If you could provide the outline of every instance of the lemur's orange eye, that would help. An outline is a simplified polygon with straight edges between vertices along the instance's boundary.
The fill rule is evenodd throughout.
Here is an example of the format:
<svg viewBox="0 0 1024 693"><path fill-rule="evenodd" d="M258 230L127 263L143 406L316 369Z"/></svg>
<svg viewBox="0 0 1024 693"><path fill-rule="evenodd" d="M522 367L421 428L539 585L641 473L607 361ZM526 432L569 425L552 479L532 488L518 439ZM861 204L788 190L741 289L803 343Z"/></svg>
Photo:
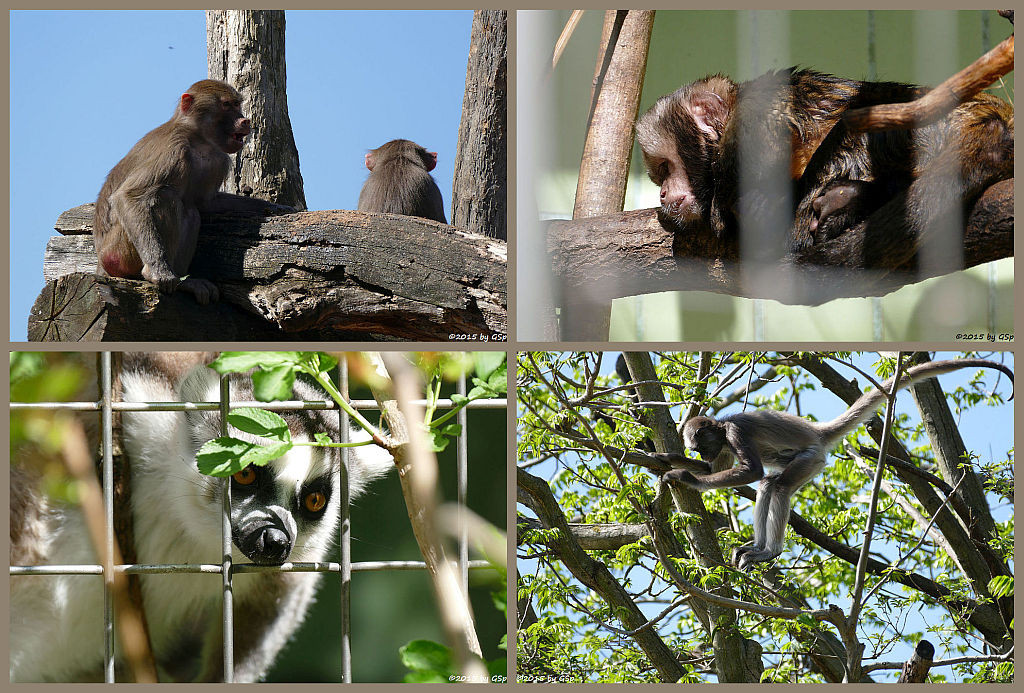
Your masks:
<svg viewBox="0 0 1024 693"><path fill-rule="evenodd" d="M256 471L250 466L233 475L234 480L241 485L251 485L256 479Z"/></svg>
<svg viewBox="0 0 1024 693"><path fill-rule="evenodd" d="M317 491L306 494L304 501L305 509L311 512L318 512L325 507L327 500L325 494Z"/></svg>

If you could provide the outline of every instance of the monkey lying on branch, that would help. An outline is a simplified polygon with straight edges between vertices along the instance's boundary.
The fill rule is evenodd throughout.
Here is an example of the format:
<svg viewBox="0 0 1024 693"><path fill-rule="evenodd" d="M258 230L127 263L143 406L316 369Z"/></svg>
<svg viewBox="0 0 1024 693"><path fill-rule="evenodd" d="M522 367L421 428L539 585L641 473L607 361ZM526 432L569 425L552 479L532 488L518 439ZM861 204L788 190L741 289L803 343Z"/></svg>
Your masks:
<svg viewBox="0 0 1024 693"><path fill-rule="evenodd" d="M650 179L660 187L662 217L682 231L695 222L710 227L720 238L738 233L741 204L740 171L744 170L743 213L769 219L793 215L788 241L792 250L799 251L832 238L863 221L889 201L903 194L906 200L897 213L887 206L885 214L900 214L900 222L920 235L934 222L960 210L993 183L1013 177L1013 107L997 97L983 93L972 96L936 122L915 129L865 133L849 131L841 118L847 110L880 104L909 102L927 93L926 88L891 82L863 82L792 67L739 84L720 74L701 79L659 99L637 122L636 131ZM741 142L758 142L758 159L740 161ZM792 209L780 209L784 197L770 194L781 185L792 187Z"/></svg>
<svg viewBox="0 0 1024 693"><path fill-rule="evenodd" d="M675 453L654 453L653 457L676 468L661 475L665 481L701 491L737 487L760 481L753 513L753 542L736 549L737 566L744 570L756 563L769 561L781 554L792 496L824 469L828 452L836 442L874 414L892 388L893 379L889 379L880 388L864 393L843 414L829 422L814 422L785 412L763 409L728 415L719 419L703 416L693 417L685 423L682 434L685 446L699 454L700 461ZM967 358L931 362L910 367L900 380L899 390L919 381L964 368L991 368L1004 372L1013 383L1013 372L1003 364L983 359Z"/></svg>

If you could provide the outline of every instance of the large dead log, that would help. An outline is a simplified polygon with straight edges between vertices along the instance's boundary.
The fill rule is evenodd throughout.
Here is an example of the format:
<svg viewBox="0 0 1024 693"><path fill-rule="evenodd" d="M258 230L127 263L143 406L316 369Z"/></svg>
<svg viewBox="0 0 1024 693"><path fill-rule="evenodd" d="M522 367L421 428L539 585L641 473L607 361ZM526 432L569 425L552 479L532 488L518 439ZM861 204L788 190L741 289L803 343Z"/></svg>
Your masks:
<svg viewBox="0 0 1024 693"><path fill-rule="evenodd" d="M742 297L774 299L787 304L819 305L837 298L879 296L924 279L1013 255L1013 179L993 184L972 206L965 221L962 264L955 266L924 266L918 263L916 249L928 239L917 238L905 225L890 222L901 215L877 213L872 219L888 217L889 223L867 222L799 255L790 254L772 263L740 262L740 248L735 239L719 239L708 229L694 229L689 233L675 232L661 225L656 209L645 209L576 220L550 222L547 242L556 275L560 277L567 292L597 301L662 291L708 291ZM563 297L563 303L572 302L572 297ZM897 198L888 205L902 204Z"/></svg>
<svg viewBox="0 0 1024 693"><path fill-rule="evenodd" d="M95 276L96 264L91 235L92 205L84 205L61 214L56 229L66 235L50 238L43 264L47 284L34 306L29 321L30 341L123 340L136 341L351 340L483 341L506 338L506 243L420 218L349 211L305 212L267 218L223 214L204 222L191 272L212 279L220 289L221 301L211 306L198 306L188 294L162 295L146 282Z"/></svg>

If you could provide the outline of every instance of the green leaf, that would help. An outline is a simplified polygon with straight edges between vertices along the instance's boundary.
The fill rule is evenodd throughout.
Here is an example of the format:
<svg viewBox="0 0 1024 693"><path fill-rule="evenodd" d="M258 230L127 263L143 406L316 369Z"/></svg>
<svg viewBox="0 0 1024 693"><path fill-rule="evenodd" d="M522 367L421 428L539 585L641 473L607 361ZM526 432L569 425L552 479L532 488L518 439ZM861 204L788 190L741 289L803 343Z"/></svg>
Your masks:
<svg viewBox="0 0 1024 693"><path fill-rule="evenodd" d="M318 444L323 445L328 445L334 442L329 435L321 432L314 434L314 439Z"/></svg>
<svg viewBox="0 0 1024 693"><path fill-rule="evenodd" d="M991 594L996 597L1003 597L1012 596L1014 592L1014 578L1011 576L997 576L988 582L988 589Z"/></svg>
<svg viewBox="0 0 1024 693"><path fill-rule="evenodd" d="M449 676L433 672L413 672L405 675L403 678L403 683L449 683Z"/></svg>
<svg viewBox="0 0 1024 693"><path fill-rule="evenodd" d="M446 675L453 672L453 659L451 650L445 646L429 640L414 640L400 648L400 656L403 665L415 672L434 672L441 673Z"/></svg>
<svg viewBox="0 0 1024 693"><path fill-rule="evenodd" d="M493 677L505 677L507 670L507 658L501 657L486 663L488 672Z"/></svg>
<svg viewBox="0 0 1024 693"><path fill-rule="evenodd" d="M454 406L460 406L470 402L470 398L466 396L457 393L453 393L450 398Z"/></svg>
<svg viewBox="0 0 1024 693"><path fill-rule="evenodd" d="M237 372L246 372L255 367L271 368L285 364L297 365L302 362L303 352L222 352L219 357L210 364L211 368L221 374Z"/></svg>
<svg viewBox="0 0 1024 693"><path fill-rule="evenodd" d="M289 441L266 446L254 446L245 452L242 457L243 467L251 465L259 466L263 466L273 460L285 455L293 447L293 443Z"/></svg>
<svg viewBox="0 0 1024 693"><path fill-rule="evenodd" d="M475 365L475 372L476 376L486 381L498 368L505 364L506 353L501 351L490 351L488 352L473 352L473 358Z"/></svg>
<svg viewBox="0 0 1024 693"><path fill-rule="evenodd" d="M492 374L487 380L488 385L497 393L503 394L507 393L507 369L503 367Z"/></svg>
<svg viewBox="0 0 1024 693"><path fill-rule="evenodd" d="M217 477L223 477L230 476L242 470L246 465L242 463L242 458L245 452L255 444L230 437L218 437L204 444L197 454L197 466L199 471L204 474Z"/></svg>
<svg viewBox="0 0 1024 693"><path fill-rule="evenodd" d="M507 616L507 592L503 589L491 591L492 602L497 609Z"/></svg>
<svg viewBox="0 0 1024 693"><path fill-rule="evenodd" d="M324 352L301 352L302 361L307 364L312 371L314 359L318 361L318 369L320 373L325 373L333 369L338 363L338 359L331 355Z"/></svg>
<svg viewBox="0 0 1024 693"><path fill-rule="evenodd" d="M439 453L446 449L450 439L441 431L430 429L429 433L431 437L431 444L430 448L432 452Z"/></svg>
<svg viewBox="0 0 1024 693"><path fill-rule="evenodd" d="M283 442L265 446L230 437L220 437L205 443L200 449L197 455L197 466L200 472L207 475L218 477L230 476L250 465L261 466L287 453L294 445L290 442Z"/></svg>
<svg viewBox="0 0 1024 693"><path fill-rule="evenodd" d="M291 436L287 423L282 417L275 413L256 408L240 408L231 411L228 415L228 423L239 430L254 435L281 441L289 441Z"/></svg>
<svg viewBox="0 0 1024 693"><path fill-rule="evenodd" d="M478 379L473 379L473 382L477 384L468 393L468 399L472 400L481 398L498 393L496 393L482 381Z"/></svg>
<svg viewBox="0 0 1024 693"><path fill-rule="evenodd" d="M295 367L287 363L267 369L259 369L251 373L255 399L263 402L288 400L292 397L295 374Z"/></svg>

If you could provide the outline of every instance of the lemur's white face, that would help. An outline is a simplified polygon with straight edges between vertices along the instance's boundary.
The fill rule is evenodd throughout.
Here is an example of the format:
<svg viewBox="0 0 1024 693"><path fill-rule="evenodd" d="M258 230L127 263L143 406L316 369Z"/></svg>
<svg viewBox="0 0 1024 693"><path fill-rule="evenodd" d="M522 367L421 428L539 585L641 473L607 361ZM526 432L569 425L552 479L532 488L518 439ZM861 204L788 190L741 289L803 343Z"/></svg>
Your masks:
<svg viewBox="0 0 1024 693"><path fill-rule="evenodd" d="M323 560L335 538L339 514L340 450L300 446L262 467L250 467L231 477L231 524L234 560L265 565ZM133 480L133 503L160 509L162 516L142 523L162 535L173 531L178 537L165 536L160 544L191 545L178 552L178 560L214 561L219 554L224 480L199 474L194 456L205 442L220 436L220 414L216 411L126 413L125 446L141 478ZM187 375L175 393L165 381L128 373L123 376L125 401L218 401L219 385L216 373L200 367ZM281 412L295 441L312 441L318 431L338 440L338 412L326 411ZM369 481L385 473L393 463L385 451L367 447L350 456L350 496L357 496ZM240 375L231 379L231 401L253 400L249 378ZM326 396L306 383L296 383L296 399L323 400ZM260 439L232 428L228 435L256 442Z"/></svg>
<svg viewBox="0 0 1024 693"><path fill-rule="evenodd" d="M262 467L249 467L233 476L231 482L231 515L232 537L235 547L254 563L265 565L275 565L290 561L313 561L322 559L333 539L338 517L337 466L326 459L325 450L300 447Z"/></svg>

